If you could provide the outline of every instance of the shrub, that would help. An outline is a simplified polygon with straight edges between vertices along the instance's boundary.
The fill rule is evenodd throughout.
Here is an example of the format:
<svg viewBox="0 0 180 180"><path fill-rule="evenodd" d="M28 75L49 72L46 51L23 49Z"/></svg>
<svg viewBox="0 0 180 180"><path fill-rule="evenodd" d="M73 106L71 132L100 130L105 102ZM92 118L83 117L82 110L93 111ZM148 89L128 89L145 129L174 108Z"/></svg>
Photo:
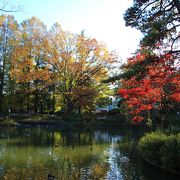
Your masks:
<svg viewBox="0 0 180 180"><path fill-rule="evenodd" d="M162 166L166 169L172 169L177 171L180 170L180 133L176 135L167 135L161 132L154 132L147 134L139 140L138 147L143 156L149 160L158 164Z"/></svg>
<svg viewBox="0 0 180 180"><path fill-rule="evenodd" d="M167 136L165 140L164 146L161 147L160 152L160 156L162 164L165 168L170 169L176 169L177 165L177 137L174 135L169 135L171 136Z"/></svg>

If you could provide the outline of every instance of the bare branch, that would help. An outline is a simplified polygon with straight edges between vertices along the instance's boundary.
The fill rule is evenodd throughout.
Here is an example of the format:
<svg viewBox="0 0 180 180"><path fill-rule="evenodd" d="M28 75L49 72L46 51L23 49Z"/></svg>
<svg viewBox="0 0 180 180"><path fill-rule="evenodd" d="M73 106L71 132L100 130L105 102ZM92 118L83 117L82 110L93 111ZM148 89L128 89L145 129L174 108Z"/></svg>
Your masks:
<svg viewBox="0 0 180 180"><path fill-rule="evenodd" d="M3 1L3 3L4 4L0 5L1 7L0 8L0 12L8 13L13 12L18 12L22 9L21 8L20 6L14 7L12 6L10 9L8 6L8 2L7 1Z"/></svg>
<svg viewBox="0 0 180 180"><path fill-rule="evenodd" d="M178 36L177 37L173 39L173 41L171 45L171 52L175 52L173 51L173 47L175 43L179 38L180 40L180 35Z"/></svg>

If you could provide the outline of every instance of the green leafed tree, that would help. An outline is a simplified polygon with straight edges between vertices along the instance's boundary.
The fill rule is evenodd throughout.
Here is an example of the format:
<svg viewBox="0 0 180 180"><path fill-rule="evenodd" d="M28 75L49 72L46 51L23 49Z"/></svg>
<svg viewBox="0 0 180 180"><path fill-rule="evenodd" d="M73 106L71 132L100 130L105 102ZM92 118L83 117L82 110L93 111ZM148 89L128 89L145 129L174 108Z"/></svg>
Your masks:
<svg viewBox="0 0 180 180"><path fill-rule="evenodd" d="M3 106L9 106L10 102L7 102L8 101L10 100L11 92L11 87L12 83L10 79L10 69L12 64L11 57L17 37L15 32L17 31L18 27L18 25L13 16L7 15L1 15L0 18L0 112L4 111L3 110Z"/></svg>
<svg viewBox="0 0 180 180"><path fill-rule="evenodd" d="M148 50L160 49L161 46L161 53L164 53L166 50L166 54L168 50L168 53L175 54L179 57L180 49L179 42L180 44L180 1L178 0L134 0L134 2L133 6L128 9L127 10L124 16L125 22L126 20L126 25L129 26L133 27L141 31L144 35L144 37L141 42L141 45L148 48Z"/></svg>

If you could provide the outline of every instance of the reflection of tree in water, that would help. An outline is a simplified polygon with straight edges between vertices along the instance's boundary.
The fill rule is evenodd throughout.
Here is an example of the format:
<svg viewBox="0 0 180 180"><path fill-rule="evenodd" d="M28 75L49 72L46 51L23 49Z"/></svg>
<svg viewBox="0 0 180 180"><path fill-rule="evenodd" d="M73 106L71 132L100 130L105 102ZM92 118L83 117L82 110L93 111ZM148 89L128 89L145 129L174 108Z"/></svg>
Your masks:
<svg viewBox="0 0 180 180"><path fill-rule="evenodd" d="M70 159L72 158L67 156L61 159L55 161L54 159L50 160L45 164L41 162L36 162L30 166L24 167L17 167L15 166L10 168L4 173L3 180L16 180L23 179L21 180L28 179L35 179L39 180L44 179L42 180L47 179L48 174L51 174L56 177L56 179L62 180L85 179L83 180L90 179L104 179L104 178L107 173L107 165L104 163L99 159L91 161L89 161L90 159L85 160L87 164L88 160L88 164L84 165L83 159L80 160L82 161L77 161L77 159Z"/></svg>
<svg viewBox="0 0 180 180"><path fill-rule="evenodd" d="M96 142L92 133L72 133L67 136L67 134L56 130L51 132L41 129L35 128L37 129L29 129L25 130L23 138L19 138L20 131L14 130L15 137L11 137L7 132L4 139L0 139L0 145L3 145L4 150L4 154L0 156L0 161L2 165L2 169L1 176L5 179L13 180L20 179L46 179L49 173L54 175L58 179L79 179L80 176L82 180L83 179L96 179L103 178L107 173L107 167L104 156L102 153L104 149L108 147L108 143ZM39 146L34 142L36 137L41 138ZM52 139L53 138L52 145L49 145L49 139ZM28 139L25 138L27 134ZM25 142L23 141L31 141L29 142ZM35 143L35 146L32 145Z"/></svg>
<svg viewBox="0 0 180 180"><path fill-rule="evenodd" d="M144 179L141 177L141 173L139 172L140 170L136 163L130 162L132 161L128 158L130 157L125 156L127 158L124 158L124 162L123 160L122 162L120 157L119 159L119 163L118 161L119 167L121 169L122 179L125 180L137 180ZM121 157L124 156L124 155L121 154Z"/></svg>
<svg viewBox="0 0 180 180"><path fill-rule="evenodd" d="M114 136L116 137L112 137L111 141L111 145L110 146L107 150L106 152L108 156L108 159L109 169L107 173L106 179L111 180L121 180L122 178L121 172L118 166L118 161L117 157L121 156L120 155L120 153L116 147L117 146L117 142L122 138L119 136Z"/></svg>
<svg viewBox="0 0 180 180"><path fill-rule="evenodd" d="M49 174L53 174L57 180L75 180L82 179L80 180L94 179L101 180L99 179L104 179L104 178L107 173L107 167L106 169L105 165L99 164L94 164L88 169L81 168L72 164L71 164L67 161L63 163L61 163L61 167L57 167L53 168L46 167L42 165L36 167L32 169L33 168L18 168L16 167L8 169L6 173L3 177L2 180L17 180L21 179L23 180L28 179L43 180L47 179L48 175Z"/></svg>

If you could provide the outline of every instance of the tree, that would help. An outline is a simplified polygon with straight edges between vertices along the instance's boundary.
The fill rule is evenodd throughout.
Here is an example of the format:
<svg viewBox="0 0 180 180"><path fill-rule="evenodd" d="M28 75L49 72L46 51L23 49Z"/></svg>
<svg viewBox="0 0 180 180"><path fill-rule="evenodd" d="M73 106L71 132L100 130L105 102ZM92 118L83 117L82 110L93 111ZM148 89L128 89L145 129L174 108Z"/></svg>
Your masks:
<svg viewBox="0 0 180 180"><path fill-rule="evenodd" d="M127 25L139 29L144 35L144 36L140 43L141 49L137 51L135 56L129 59L126 65L124 65L124 72L118 77L122 78L122 87L119 91L120 95L124 98L134 116L133 121L136 122L142 121L146 112L150 115L150 111L153 109L157 109L166 113L167 114L175 106L176 102L180 102L179 91L180 87L179 76L179 66L180 50L178 45L180 37L179 33L180 19L180 2L177 0L134 0L133 7L130 7L126 12L124 16Z"/></svg>
<svg viewBox="0 0 180 180"><path fill-rule="evenodd" d="M0 19L0 35L2 40L0 44L1 51L0 68L0 105L8 101L9 106L5 109L10 108L15 112L42 112L54 112L56 103L60 98L61 104L66 113L70 113L74 110L81 112L82 110L87 111L92 111L98 96L104 89L104 85L102 85L102 80L106 78L111 67L111 64L116 61L116 56L114 52L109 52L104 44L99 42L95 39L86 37L83 32L80 34L75 34L65 31L57 24L54 25L50 31L47 31L46 26L38 19L34 17L25 21L21 24L19 24L10 16L2 16Z"/></svg>
<svg viewBox="0 0 180 180"><path fill-rule="evenodd" d="M66 113L71 113L74 109L78 108L81 113L81 108L93 103L97 95L101 90L101 80L106 77L108 71L107 67L115 61L115 55L109 52L103 44L101 44L94 39L85 37L83 31L80 35L76 34L73 34L69 32L63 31L60 25L55 24L52 28L49 35L50 39L47 54L48 63L52 66L51 69L53 70L54 78L57 92L62 96L62 103L64 107Z"/></svg>
<svg viewBox="0 0 180 180"><path fill-rule="evenodd" d="M179 70L174 64L175 59L172 55L168 54L162 57L154 56L148 56L144 54L139 54L134 57L128 60L127 64L123 67L126 69L124 74L124 78L122 81L122 87L119 91L119 93L124 99L130 110L130 112L133 116L133 122L137 123L143 120L145 115L147 119L151 119L151 110L158 110L166 114L166 118L171 110L175 107L175 103L180 101L179 91L180 87L179 74ZM148 62L151 60L151 63ZM161 119L164 121L164 118Z"/></svg>
<svg viewBox="0 0 180 180"><path fill-rule="evenodd" d="M17 37L16 36L15 32L17 31L18 27L18 25L13 16L7 15L1 15L0 18L0 112L2 112L2 108L4 104L5 100L4 98L11 94L10 89L11 83L9 71L11 67L12 63L11 59L11 55L13 51L14 47L14 42L15 42ZM9 104L11 103L9 102L8 102Z"/></svg>
<svg viewBox="0 0 180 180"><path fill-rule="evenodd" d="M147 49L156 49L159 45L164 47L168 48L169 53L178 53L178 55L180 51L178 43L180 38L179 30L180 24L180 4L179 0L134 0L134 2L133 7L130 7L126 12L124 16L125 22L126 20L126 25L129 26L134 27L139 30L145 35L141 42L142 46L145 46L149 48Z"/></svg>
<svg viewBox="0 0 180 180"><path fill-rule="evenodd" d="M27 113L31 110L35 112L42 111L43 107L43 102L42 95L47 97L48 91L47 87L50 80L50 75L49 70L44 59L45 53L44 49L44 45L47 33L45 25L37 18L34 17L30 19L23 22L20 27L18 43L13 52L12 60L13 64L11 71L11 78L15 81L18 86L17 91L16 89L16 94L21 94L21 100L23 100L19 102L25 106ZM22 108L22 112L23 110L25 108Z"/></svg>

